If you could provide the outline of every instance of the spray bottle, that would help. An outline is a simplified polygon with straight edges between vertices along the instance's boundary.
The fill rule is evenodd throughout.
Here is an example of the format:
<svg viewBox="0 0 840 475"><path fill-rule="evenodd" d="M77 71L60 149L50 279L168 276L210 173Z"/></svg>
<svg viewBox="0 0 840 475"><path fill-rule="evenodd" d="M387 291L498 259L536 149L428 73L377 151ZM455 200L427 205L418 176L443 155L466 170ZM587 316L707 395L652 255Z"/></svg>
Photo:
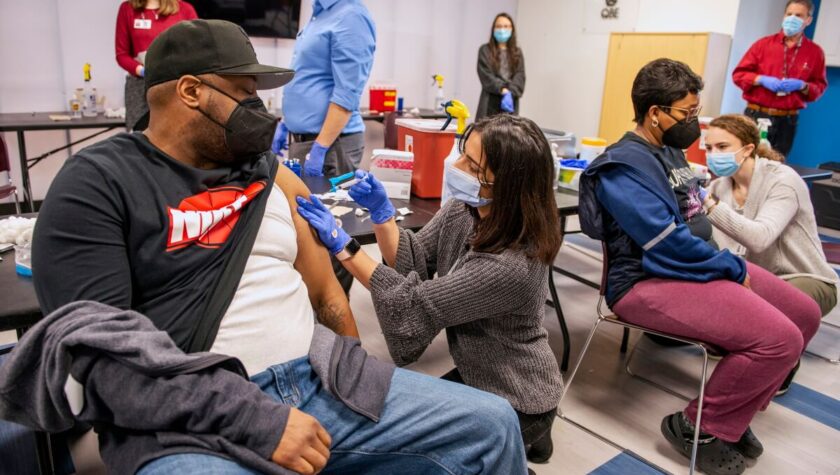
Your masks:
<svg viewBox="0 0 840 475"><path fill-rule="evenodd" d="M459 145L464 133L466 126L466 119L471 116L467 107L463 102L456 100L452 100L444 104L444 109L447 115L447 119L441 130L445 130L453 118L457 119L457 126L455 138L452 149L449 154L444 160L443 168L444 166L441 199L441 206L443 206L450 197L447 189L446 182L447 170L461 156Z"/></svg>
<svg viewBox="0 0 840 475"><path fill-rule="evenodd" d="M95 117L97 114L97 94L96 89L91 87L91 67L90 63L85 63L83 68L84 80L85 83L82 100L82 115L85 117Z"/></svg>
<svg viewBox="0 0 840 475"><path fill-rule="evenodd" d="M760 144L770 147L771 145L768 139L769 128L771 127L771 120L768 118L758 118L757 121L759 129L760 135Z"/></svg>
<svg viewBox="0 0 840 475"><path fill-rule="evenodd" d="M432 76L433 80L433 86L437 86L434 105L433 109L437 112L443 112L445 99L443 88L444 77L440 74L436 74Z"/></svg>

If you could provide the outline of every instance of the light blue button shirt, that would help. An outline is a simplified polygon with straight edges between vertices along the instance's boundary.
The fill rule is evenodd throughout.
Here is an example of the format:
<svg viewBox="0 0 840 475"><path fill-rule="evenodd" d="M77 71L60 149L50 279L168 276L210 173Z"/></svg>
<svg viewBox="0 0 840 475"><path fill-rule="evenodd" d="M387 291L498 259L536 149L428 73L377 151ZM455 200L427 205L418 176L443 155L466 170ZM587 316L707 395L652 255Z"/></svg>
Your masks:
<svg viewBox="0 0 840 475"><path fill-rule="evenodd" d="M284 120L289 130L294 133L316 134L321 131L330 101L352 112L351 118L341 133L354 133L364 131L364 125L359 112L360 99L371 70L376 40L375 25L366 7L358 0L314 0L312 19L297 36L291 68L295 70L295 77L283 90L283 110Z"/></svg>

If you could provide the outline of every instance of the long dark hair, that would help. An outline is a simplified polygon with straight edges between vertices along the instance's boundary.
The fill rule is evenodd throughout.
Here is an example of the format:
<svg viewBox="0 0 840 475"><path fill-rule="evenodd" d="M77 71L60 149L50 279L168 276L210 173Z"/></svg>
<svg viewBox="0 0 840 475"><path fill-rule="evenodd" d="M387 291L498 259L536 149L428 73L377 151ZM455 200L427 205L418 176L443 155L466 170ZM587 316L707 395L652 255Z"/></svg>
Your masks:
<svg viewBox="0 0 840 475"><path fill-rule="evenodd" d="M500 253L506 249L515 249L524 251L528 257L550 264L559 250L562 238L558 223L556 203L553 190L554 164L549 144L540 128L532 120L508 114L501 114L483 118L468 127L459 144L462 154L468 138L474 133L479 134L486 168L493 172L492 203L489 215L478 221L471 244L474 250L481 252ZM470 207L471 212L476 216L478 211Z"/></svg>
<svg viewBox="0 0 840 475"><path fill-rule="evenodd" d="M491 66L495 72L499 73L500 63L500 54L507 54L508 58L508 62L512 71L516 71L518 67L520 59L520 51L517 45L517 39L515 23L510 15L504 12L496 15L491 26L490 39L488 43L491 54ZM501 17L506 18L511 22L512 28L512 33L510 38L506 44L507 48L505 49L500 48L494 36L495 22Z"/></svg>

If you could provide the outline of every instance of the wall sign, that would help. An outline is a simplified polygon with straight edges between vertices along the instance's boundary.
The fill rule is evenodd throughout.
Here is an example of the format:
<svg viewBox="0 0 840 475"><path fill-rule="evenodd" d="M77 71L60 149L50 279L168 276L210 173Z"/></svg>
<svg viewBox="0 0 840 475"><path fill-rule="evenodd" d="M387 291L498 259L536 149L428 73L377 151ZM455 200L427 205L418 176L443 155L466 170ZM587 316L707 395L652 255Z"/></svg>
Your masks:
<svg viewBox="0 0 840 475"><path fill-rule="evenodd" d="M601 18L606 20L611 19L619 19L619 7L617 6L618 0L605 0L606 5L601 11Z"/></svg>

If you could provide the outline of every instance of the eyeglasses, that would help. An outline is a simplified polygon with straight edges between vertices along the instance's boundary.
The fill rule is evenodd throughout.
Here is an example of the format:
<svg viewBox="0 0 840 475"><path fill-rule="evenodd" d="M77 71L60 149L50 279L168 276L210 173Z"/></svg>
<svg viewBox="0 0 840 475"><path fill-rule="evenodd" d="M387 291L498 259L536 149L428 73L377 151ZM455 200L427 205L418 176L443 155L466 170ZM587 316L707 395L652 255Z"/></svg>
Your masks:
<svg viewBox="0 0 840 475"><path fill-rule="evenodd" d="M694 108L690 109L681 108L672 106L668 106L656 105L661 109L668 109L681 111L688 118L694 118L698 117L702 109L702 106L698 106Z"/></svg>

